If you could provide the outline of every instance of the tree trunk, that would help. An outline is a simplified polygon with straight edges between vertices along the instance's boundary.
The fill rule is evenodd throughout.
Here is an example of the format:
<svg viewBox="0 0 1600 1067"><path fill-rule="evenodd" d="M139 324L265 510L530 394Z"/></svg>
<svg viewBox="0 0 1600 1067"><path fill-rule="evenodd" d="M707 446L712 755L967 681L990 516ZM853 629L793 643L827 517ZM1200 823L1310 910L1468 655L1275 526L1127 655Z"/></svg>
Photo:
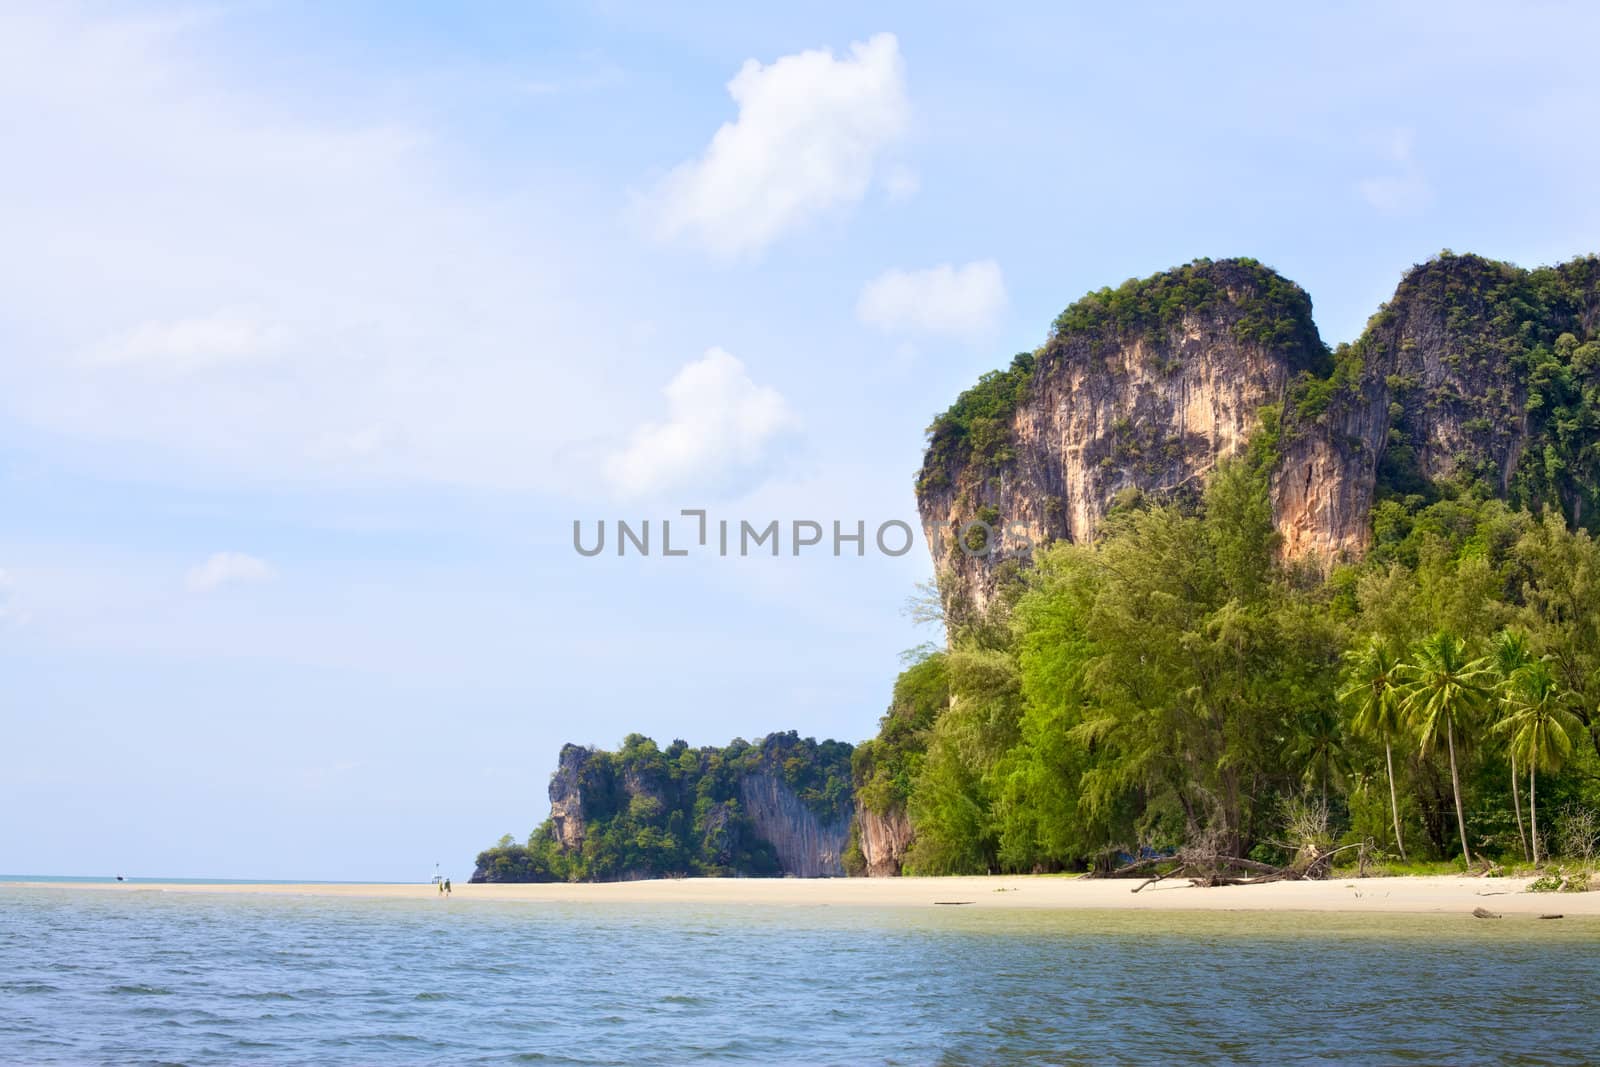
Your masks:
<svg viewBox="0 0 1600 1067"><path fill-rule="evenodd" d="M1511 788L1522 850L1526 860L1530 856L1528 840L1520 808L1520 799L1518 791L1517 768L1513 749L1510 756L1511 780Z"/></svg>
<svg viewBox="0 0 1600 1067"><path fill-rule="evenodd" d="M1391 796L1391 805L1397 849L1402 861L1406 860L1401 832L1400 821L1398 815L1397 797L1393 772L1391 744L1386 737L1385 742L1386 763L1388 774L1388 779Z"/></svg>
<svg viewBox="0 0 1600 1067"><path fill-rule="evenodd" d="M1539 843L1537 827L1535 793L1536 795L1536 762L1530 759L1530 818L1533 862L1536 867L1539 862Z"/></svg>
<svg viewBox="0 0 1600 1067"><path fill-rule="evenodd" d="M1472 862L1467 839L1459 776L1453 740L1453 725L1447 721L1447 740L1449 751L1455 807L1458 818L1458 827L1464 860L1469 868Z"/></svg>

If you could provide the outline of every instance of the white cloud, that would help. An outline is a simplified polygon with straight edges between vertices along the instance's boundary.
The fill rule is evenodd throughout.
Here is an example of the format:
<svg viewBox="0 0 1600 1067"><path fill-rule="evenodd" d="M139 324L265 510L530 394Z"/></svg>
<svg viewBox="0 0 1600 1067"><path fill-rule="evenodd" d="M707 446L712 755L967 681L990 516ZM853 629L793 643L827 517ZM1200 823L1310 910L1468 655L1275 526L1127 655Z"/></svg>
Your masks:
<svg viewBox="0 0 1600 1067"><path fill-rule="evenodd" d="M664 389L668 410L666 421L640 426L625 449L611 456L606 473L619 494L632 495L690 485L705 487L732 472L757 466L775 438L799 424L782 395L772 388L754 384L739 360L720 348L711 348L702 359L686 364Z"/></svg>
<svg viewBox="0 0 1600 1067"><path fill-rule="evenodd" d="M857 304L857 317L864 323L889 333L949 334L973 337L991 329L1006 306L1007 299L1001 270L994 260L981 260L958 267L948 264L917 271L890 270L865 284Z"/></svg>
<svg viewBox="0 0 1600 1067"><path fill-rule="evenodd" d="M146 322L104 341L91 352L91 360L102 364L145 367L157 371L180 373L254 362L270 355L284 340L284 332L234 313L218 312L210 315L163 322Z"/></svg>
<svg viewBox="0 0 1600 1067"><path fill-rule="evenodd" d="M1394 165L1394 169L1389 173L1366 178L1357 183L1358 192L1368 204L1383 214L1398 216L1416 214L1428 206L1432 198L1432 189L1414 154L1414 133L1410 130L1395 130L1390 137L1384 153Z"/></svg>
<svg viewBox="0 0 1600 1067"><path fill-rule="evenodd" d="M542 404L539 397L595 395L606 371L590 352L632 353L624 319L608 317L580 280L589 269L629 270L549 189L526 185L508 197L463 174L461 147L360 94L323 96L278 82L271 70L236 82L213 59L232 28L228 9L199 20L118 13L93 18L77 5L0 6L0 124L14 165L0 171L0 420L92 446L81 450L101 471L153 470L233 484L241 477L339 484L440 484L561 491L592 483L597 468L550 462L557 450L623 416L582 404Z"/></svg>
<svg viewBox="0 0 1600 1067"><path fill-rule="evenodd" d="M241 583L257 583L267 581L275 577L276 572L267 562L257 557L237 552L225 551L215 553L188 571L185 580L186 587L193 592L209 592L228 584Z"/></svg>
<svg viewBox="0 0 1600 1067"><path fill-rule="evenodd" d="M767 66L749 59L726 87L739 108L738 118L718 129L703 155L670 171L645 204L655 213L654 228L663 239L687 237L728 258L758 252L787 231L837 206L860 201L869 188L881 154L905 132L909 119L904 70L895 35L884 33L851 45L849 57L836 58L830 50L812 50L786 56Z"/></svg>

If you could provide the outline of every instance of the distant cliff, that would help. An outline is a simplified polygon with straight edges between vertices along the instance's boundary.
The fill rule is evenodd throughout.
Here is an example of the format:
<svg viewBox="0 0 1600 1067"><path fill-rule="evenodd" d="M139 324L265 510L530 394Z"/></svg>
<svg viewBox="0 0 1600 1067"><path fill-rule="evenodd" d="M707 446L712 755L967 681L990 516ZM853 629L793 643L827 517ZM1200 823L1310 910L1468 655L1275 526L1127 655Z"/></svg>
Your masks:
<svg viewBox="0 0 1600 1067"><path fill-rule="evenodd" d="M622 880L683 875L842 876L841 857L849 838L851 811L849 776L851 745L831 741L817 742L791 732L771 735L751 744L739 740L724 748L690 748L680 740L662 751L648 738L631 734L616 753L566 744L549 784L550 816L523 845L507 839L480 855L472 881Z"/></svg>
<svg viewBox="0 0 1600 1067"><path fill-rule="evenodd" d="M1042 347L983 377L932 423L917 486L918 504L947 609L955 621L987 604L996 585L1029 559L1034 544L1060 539L1090 541L1117 500L1144 493L1169 498L1195 494L1217 461L1240 451L1259 427L1276 439L1271 500L1285 558L1327 562L1364 553L1372 534L1371 507L1385 496L1432 493L1440 483L1469 480L1525 506L1556 505L1575 523L1594 515L1595 430L1564 423L1559 414L1569 392L1595 388L1593 351L1600 303L1600 261L1593 257L1532 271L1475 257L1446 254L1412 270L1355 343L1330 352L1312 322L1310 299L1299 287L1252 260L1204 261L1088 295L1059 315Z"/></svg>

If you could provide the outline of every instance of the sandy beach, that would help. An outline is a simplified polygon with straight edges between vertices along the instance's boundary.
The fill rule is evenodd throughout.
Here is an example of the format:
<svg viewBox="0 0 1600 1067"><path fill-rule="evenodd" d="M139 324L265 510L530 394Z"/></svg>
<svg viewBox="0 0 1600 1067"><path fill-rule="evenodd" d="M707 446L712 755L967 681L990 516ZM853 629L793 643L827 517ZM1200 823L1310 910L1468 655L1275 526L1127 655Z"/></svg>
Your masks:
<svg viewBox="0 0 1600 1067"><path fill-rule="evenodd" d="M1399 877L1290 882L1197 889L1186 882L1157 883L1133 893L1137 881L1053 876L983 877L863 879L675 879L596 884L455 884L451 901L466 904L483 901L578 904L619 903L796 907L957 907L980 910L1072 909L1388 913L1469 913L1477 906L1507 916L1600 916L1600 893L1527 893L1528 878ZM437 887L425 884L218 884L133 882L129 883L12 883L16 887L65 888L114 893L241 894L375 898L437 898Z"/></svg>

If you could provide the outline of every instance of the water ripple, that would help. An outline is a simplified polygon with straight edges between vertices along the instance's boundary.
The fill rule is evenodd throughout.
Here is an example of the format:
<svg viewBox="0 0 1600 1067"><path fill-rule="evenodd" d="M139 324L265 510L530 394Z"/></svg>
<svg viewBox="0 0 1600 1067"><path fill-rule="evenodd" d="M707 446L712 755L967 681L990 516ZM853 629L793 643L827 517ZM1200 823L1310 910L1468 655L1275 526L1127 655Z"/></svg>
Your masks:
<svg viewBox="0 0 1600 1067"><path fill-rule="evenodd" d="M444 910L430 902L0 890L0 1063L364 1064L444 1060L491 1064L652 1064L685 1062L858 1064L1087 1063L1139 1060L1202 1062L1581 1063L1592 1059L1593 1006L1600 998L1600 924L1476 923L1469 918L978 912L491 904Z"/></svg>

